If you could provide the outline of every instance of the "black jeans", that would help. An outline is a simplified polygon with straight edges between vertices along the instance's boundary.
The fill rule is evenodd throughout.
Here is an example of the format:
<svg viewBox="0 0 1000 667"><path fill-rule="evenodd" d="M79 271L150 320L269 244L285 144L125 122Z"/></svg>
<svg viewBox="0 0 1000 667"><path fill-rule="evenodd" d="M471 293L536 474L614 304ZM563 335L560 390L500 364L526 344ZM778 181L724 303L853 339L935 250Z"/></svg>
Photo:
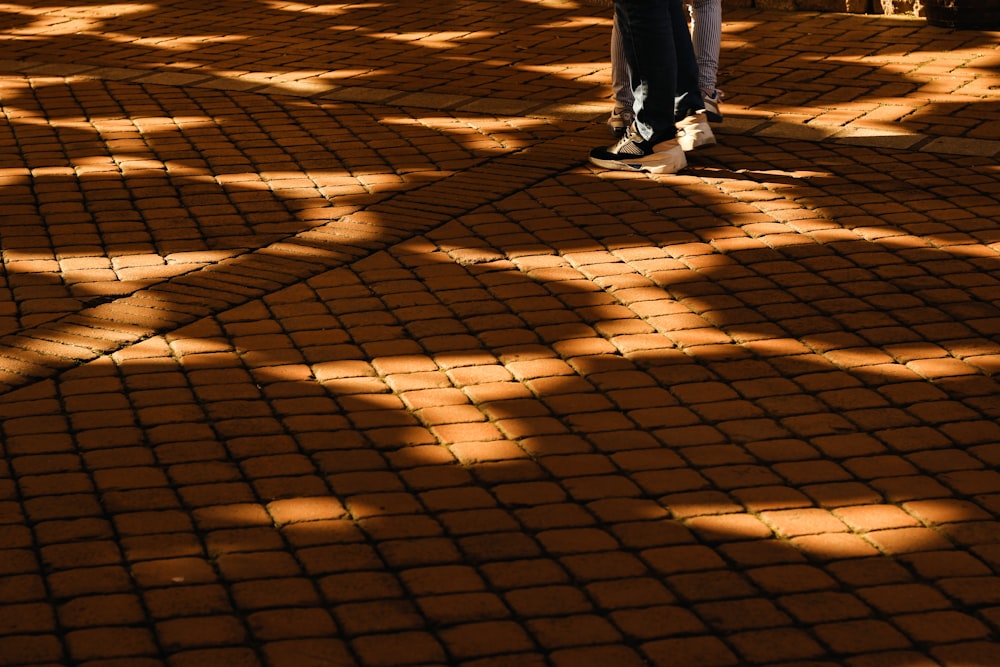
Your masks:
<svg viewBox="0 0 1000 667"><path fill-rule="evenodd" d="M637 128L643 137L656 143L676 136L675 121L692 111L705 108L697 84L698 68L687 23L687 14L681 0L615 0L616 19L621 35L623 49L630 71Z"/></svg>

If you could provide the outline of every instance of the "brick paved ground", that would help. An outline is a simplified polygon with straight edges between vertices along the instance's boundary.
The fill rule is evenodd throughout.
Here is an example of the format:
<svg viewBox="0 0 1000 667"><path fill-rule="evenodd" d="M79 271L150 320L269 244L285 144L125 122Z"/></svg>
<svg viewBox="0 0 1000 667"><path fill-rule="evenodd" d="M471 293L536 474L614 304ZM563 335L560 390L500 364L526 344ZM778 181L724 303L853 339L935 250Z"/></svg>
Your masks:
<svg viewBox="0 0 1000 667"><path fill-rule="evenodd" d="M327 5L161 0L145 4L3 4L0 61L0 236L4 255L0 297L0 664L105 667L271 667L441 665L728 667L996 667L1000 662L1000 167L1000 43L996 33L948 32L915 19L737 10L726 13L722 78L728 97L719 145L694 157L683 175L656 178L598 171L585 162L587 149L606 142L608 11L568 1Z"/></svg>

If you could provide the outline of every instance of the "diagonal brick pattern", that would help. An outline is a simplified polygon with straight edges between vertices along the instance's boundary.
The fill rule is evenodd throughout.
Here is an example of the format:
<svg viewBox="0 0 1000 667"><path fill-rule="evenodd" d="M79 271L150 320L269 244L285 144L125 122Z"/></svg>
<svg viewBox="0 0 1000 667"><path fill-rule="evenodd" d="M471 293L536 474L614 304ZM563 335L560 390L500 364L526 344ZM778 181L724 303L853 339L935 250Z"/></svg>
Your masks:
<svg viewBox="0 0 1000 667"><path fill-rule="evenodd" d="M3 247L0 334L0 665L149 666L654 665L658 667L992 666L1000 663L1000 386L1000 263L997 96L986 77L998 54L989 34L936 29L914 19L728 11L723 54L728 107L718 146L693 155L684 174L662 178L603 172L585 163L586 149L605 141L607 10L570 3L479 3L435 12L413 5L201 5L174 0L152 5L8 6L0 73L4 113L0 231Z"/></svg>

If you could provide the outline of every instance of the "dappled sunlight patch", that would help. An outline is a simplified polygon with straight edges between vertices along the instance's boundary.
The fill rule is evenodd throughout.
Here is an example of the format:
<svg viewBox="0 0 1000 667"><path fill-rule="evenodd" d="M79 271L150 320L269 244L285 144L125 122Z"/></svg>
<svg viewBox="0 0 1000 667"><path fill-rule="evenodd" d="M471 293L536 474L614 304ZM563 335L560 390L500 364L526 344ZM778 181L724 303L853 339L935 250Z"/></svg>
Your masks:
<svg viewBox="0 0 1000 667"><path fill-rule="evenodd" d="M371 37L404 42L418 42L421 47L446 50L459 46L455 42L459 41L468 36L468 32L419 32L417 33L373 33ZM497 37L496 33L479 31L473 36L477 39L488 39Z"/></svg>
<svg viewBox="0 0 1000 667"><path fill-rule="evenodd" d="M319 76L324 79L346 79L360 77L370 73L371 69L353 68L337 68L339 69L328 70L323 72Z"/></svg>
<svg viewBox="0 0 1000 667"><path fill-rule="evenodd" d="M313 497L291 498L272 501L267 506L267 510L277 525L336 519L343 519L348 511L338 499L328 496Z"/></svg>
<svg viewBox="0 0 1000 667"><path fill-rule="evenodd" d="M576 9L586 5L579 0L520 0L521 2L563 10L564 9Z"/></svg>
<svg viewBox="0 0 1000 667"><path fill-rule="evenodd" d="M484 621L534 613L526 623L504 620L511 629L550 636L534 622L574 609L610 632L634 632L658 643L676 637L641 619L678 619L687 634L703 642L735 632L799 633L782 658L801 654L817 636L856 656L859 644L844 629L859 621L887 627L896 616L912 624L916 589L886 590L887 585L935 589L936 575L917 575L896 562L913 557L929 572L930 558L964 553L927 518L950 522L956 538L987 544L991 534L979 504L931 497L900 504L845 489L835 505L812 499L818 484L781 480L789 462L819 464L818 452L777 439L770 448L705 435L727 415L725 390L751 392L762 409L771 393L756 373L710 383L712 354L683 365L677 356L638 366L612 351L559 358L582 329L548 343L512 333L512 315L519 332L554 333L578 295L587 318L628 315L591 282L610 275L625 285L612 254L598 248L469 264L454 263L454 237L444 250L422 236L344 268L210 318L167 339L154 337L104 363L67 373L54 382L47 410L68 411L84 456L103 484L89 492L95 508L108 507L126 533L124 558L137 593L154 606L200 592L199 605L225 599L227 615L247 614L255 627L266 627L262 613L314 614L328 632L334 618L358 640L385 636L386 627L418 628L424 637L453 639ZM51 420L37 408L32 415L3 422L16 461L56 440ZM97 428L101 394L117 371L128 386L127 398L142 427ZM78 542L54 540L41 547L55 583L71 559L90 555ZM660 431L622 426L612 419L653 423L653 410L687 408L696 433L669 417ZM441 345L458 320L496 345ZM934 608L968 631L976 615L943 596ZM699 246L675 247L675 262L707 257ZM973 581L957 582L949 570L951 592L971 601ZM741 655L762 656L768 644L748 640L736 646ZM984 580L989 566L971 553L965 568ZM202 414L174 404L190 386ZM669 285L635 293L649 308ZM27 504L35 513L59 506L33 494ZM629 244L636 263L657 246ZM157 457L137 466L130 452L148 449ZM29 491L47 487L29 475L18 480ZM503 305L504 319L488 308L488 295ZM870 454L857 448L823 462ZM505 429L484 430L494 420Z"/></svg>
<svg viewBox="0 0 1000 667"><path fill-rule="evenodd" d="M157 8L156 3L113 3L70 5L61 6L55 5L47 5L43 7L34 7L30 5L23 5L12 3L4 3L0 5L0 10L10 12L25 11L29 13L37 13L41 14L54 13L67 16L105 18L150 11Z"/></svg>
<svg viewBox="0 0 1000 667"><path fill-rule="evenodd" d="M261 34L258 64L275 85L250 95L226 89L235 80L219 73L202 87L148 80L35 78L36 89L10 87L12 146L30 147L4 165L4 323L0 407L3 593L18 619L0 630L0 654L24 663L198 661L296 664L305 656L372 664L479 662L798 664L805 660L914 662L984 655L996 619L998 543L995 304L995 226L983 217L997 194L982 180L994 167L907 153L731 135L679 178L615 177L581 168L591 127L484 107L457 111L366 103L308 101L315 63L265 64L288 46ZM504 5L525 35L537 22L550 26L537 45L495 45L481 75L521 73L561 47L556 0ZM421 23L442 24L450 55L475 59L459 34L471 5L452 5L429 17L424 6L402 4L415 23L374 29L407 34L384 56L395 64L436 50L414 50ZM267 21L302 12L314 33L329 36L343 13L363 9L395 21L394 5L271 5ZM18 331L25 312L64 293L77 284L80 309ZM367 33L353 41L317 39L303 60L369 57ZM433 57L407 79L403 65L374 77L390 96L412 85L421 94ZM567 63L560 85L595 65L566 52ZM120 294L95 285L124 277L134 291ZM605 19L568 23L602 36ZM135 62L160 58L146 40ZM232 3L234 21L260 5ZM571 96L547 83L533 94ZM215 5L195 16L218 21Z"/></svg>
<svg viewBox="0 0 1000 667"><path fill-rule="evenodd" d="M283 0L265 0L261 3L275 10L281 11L311 13L321 14L340 15L354 10L373 9L384 7L384 3L331 3L309 4L293 2L287 2Z"/></svg>
<svg viewBox="0 0 1000 667"><path fill-rule="evenodd" d="M136 46L147 46L170 53L170 52L189 53L205 47L206 44L226 44L245 41L248 36L226 33L187 36L165 35L150 37L144 37L129 33L117 33L101 29L96 25L92 35L111 42ZM166 67L171 67L166 63L162 64Z"/></svg>
<svg viewBox="0 0 1000 667"><path fill-rule="evenodd" d="M113 307L105 302L135 294L136 290L167 284L174 278L251 251L261 258L347 244L377 243L382 232L379 219L359 213L365 201L453 176L455 170L437 168L434 159L422 156L419 146L454 167L478 160L460 146L467 135L471 151L498 145L491 133L511 129L500 121L483 127L452 117L432 126L414 117L394 115L370 141L398 146L385 160L371 147L342 152L337 146L350 144L352 134L341 125L297 128L294 135L279 141L263 137L260 123L236 106L216 114L197 115L180 110L172 116L146 112L122 118L94 112L83 103L49 119L37 111L41 95L68 92L78 84L100 97L110 94L108 84L49 77L36 80L36 87L14 85L6 101L13 135L31 139L29 149L7 156L4 197L23 214L6 219L5 231L5 257L21 327L31 327L91 305ZM18 287L22 284L52 278L51 289L35 298ZM334 112L309 105L303 114L329 120ZM25 196L33 192L40 198L34 205L38 218L27 214ZM62 150L41 150L46 140L63 142ZM64 191L58 204L49 201L54 187ZM67 220L66 224L41 224L52 216ZM132 312L123 301L117 308L123 313Z"/></svg>
<svg viewBox="0 0 1000 667"><path fill-rule="evenodd" d="M106 19L151 12L159 6L153 3L120 3L56 6L48 5L41 7L11 3L2 3L0 7L0 11L7 13L41 17L31 24L21 27L15 27L4 31L0 39L23 39L22 35L31 35L40 34L44 40L54 36L75 34L99 27Z"/></svg>
<svg viewBox="0 0 1000 667"><path fill-rule="evenodd" d="M555 23L547 24L540 24L538 27L543 30L554 30L577 29L597 25L610 27L612 20L611 18L586 16L587 17L568 17L564 20Z"/></svg>

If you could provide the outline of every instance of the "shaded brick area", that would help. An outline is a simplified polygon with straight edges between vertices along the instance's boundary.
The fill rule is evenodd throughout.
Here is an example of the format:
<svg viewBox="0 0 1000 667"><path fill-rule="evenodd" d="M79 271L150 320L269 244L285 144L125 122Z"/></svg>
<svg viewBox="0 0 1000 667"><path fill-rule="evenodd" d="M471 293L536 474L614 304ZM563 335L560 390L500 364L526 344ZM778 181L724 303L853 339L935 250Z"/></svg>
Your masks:
<svg viewBox="0 0 1000 667"><path fill-rule="evenodd" d="M258 666L355 665L655 665L663 667L996 665L1000 660L1000 399L999 179L991 147L995 96L976 73L996 56L945 55L941 39L985 51L985 36L896 19L729 12L725 54L734 100L716 146L693 156L684 174L660 178L603 172L585 164L586 149L607 140L602 123L607 85L605 10L541 3L514 4L502 39L494 3L472 4L444 17L408 6L198 7L178 0L133 15L129 6L17 9L4 47L3 266L0 336L0 665ZM153 17L176 35L205 34L222 21L241 39L206 38L175 67L161 59L170 44L134 39L130 50L109 50ZM851 99L834 97L851 50L903 36L914 43L906 56L894 47ZM344 78L368 47L378 84L295 90L235 72L284 72L284 80ZM891 145L855 112L898 104L917 107L894 128L906 142ZM946 124L921 121L942 112L925 92L933 83L945 97L974 81L978 92ZM790 44L826 45L828 60L778 58ZM909 92L897 85L919 60L937 73ZM977 138L987 151L938 150L947 138ZM810 132L822 115L837 115L841 134ZM770 65L741 55L762 45L774 46ZM471 110L497 90L500 108Z"/></svg>

